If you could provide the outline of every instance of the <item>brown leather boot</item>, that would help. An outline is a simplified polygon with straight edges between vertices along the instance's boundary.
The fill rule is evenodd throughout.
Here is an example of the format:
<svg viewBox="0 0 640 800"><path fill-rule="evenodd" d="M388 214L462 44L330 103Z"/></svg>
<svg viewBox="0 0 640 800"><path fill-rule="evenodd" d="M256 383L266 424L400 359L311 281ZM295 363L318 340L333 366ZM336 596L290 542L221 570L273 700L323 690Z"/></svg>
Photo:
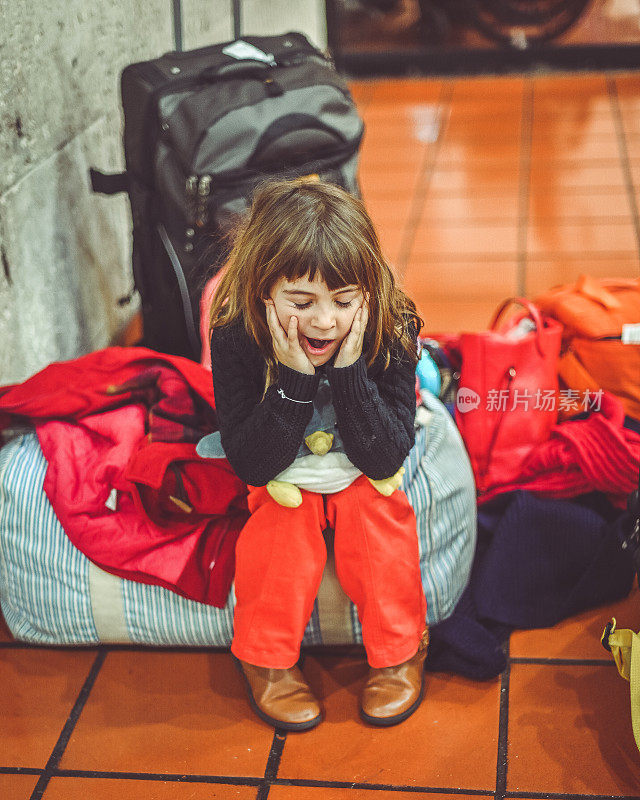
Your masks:
<svg viewBox="0 0 640 800"><path fill-rule="evenodd" d="M378 726L392 726L405 720L420 706L424 691L424 665L428 644L428 628L423 634L418 651L412 658L396 666L381 668L371 668L361 696L360 715L365 722Z"/></svg>
<svg viewBox="0 0 640 800"><path fill-rule="evenodd" d="M251 706L261 719L277 728L292 731L301 731L308 730L318 725L322 718L321 708L298 667L294 666L288 669L267 668L252 665L233 656L234 660L245 682Z"/></svg>

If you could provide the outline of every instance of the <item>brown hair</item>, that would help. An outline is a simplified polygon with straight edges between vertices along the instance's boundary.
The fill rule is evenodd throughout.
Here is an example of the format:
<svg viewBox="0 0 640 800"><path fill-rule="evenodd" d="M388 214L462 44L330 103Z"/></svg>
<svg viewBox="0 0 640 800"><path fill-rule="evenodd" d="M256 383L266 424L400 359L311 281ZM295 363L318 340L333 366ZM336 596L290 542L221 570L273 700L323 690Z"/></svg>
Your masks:
<svg viewBox="0 0 640 800"><path fill-rule="evenodd" d="M283 277L290 281L307 276L313 281L317 271L332 292L346 285L357 285L369 299L369 315L363 351L368 366L381 352L389 365L392 345L397 342L417 364L418 356L414 333L423 325L414 304L396 284L393 274L384 258L372 223L361 201L335 185L306 179L270 181L257 188L249 214L237 230L225 273L215 292L211 308L210 328L231 324L242 318L246 330L259 346L268 364L266 388L276 379L276 365L263 299L269 297L274 284Z"/></svg>

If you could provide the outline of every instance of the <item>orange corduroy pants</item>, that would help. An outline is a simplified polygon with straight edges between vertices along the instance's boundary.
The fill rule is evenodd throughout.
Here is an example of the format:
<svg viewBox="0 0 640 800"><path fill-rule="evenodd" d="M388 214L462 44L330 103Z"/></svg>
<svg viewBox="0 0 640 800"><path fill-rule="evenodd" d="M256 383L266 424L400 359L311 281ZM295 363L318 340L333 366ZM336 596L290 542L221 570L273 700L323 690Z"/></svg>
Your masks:
<svg viewBox="0 0 640 800"><path fill-rule="evenodd" d="M425 623L426 603L421 583L415 515L403 491L397 489L389 498L380 494L363 475L346 488L338 493L324 495L302 490L302 504L295 509L278 505L263 487L250 487L248 502L251 516L240 534L236 548L234 635L231 650L241 660L263 667L289 668L298 661L301 641L319 589L327 554L323 531L328 524L334 531L334 550L337 576L345 592L357 607L369 666L378 668L400 664L416 654Z"/></svg>

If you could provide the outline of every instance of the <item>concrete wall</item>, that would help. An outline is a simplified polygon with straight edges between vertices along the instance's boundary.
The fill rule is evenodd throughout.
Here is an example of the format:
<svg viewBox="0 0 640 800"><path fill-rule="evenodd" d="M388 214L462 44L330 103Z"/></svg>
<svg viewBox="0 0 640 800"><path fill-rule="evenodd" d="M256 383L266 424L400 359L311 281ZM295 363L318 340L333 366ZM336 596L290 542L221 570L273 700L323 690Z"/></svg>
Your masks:
<svg viewBox="0 0 640 800"><path fill-rule="evenodd" d="M181 44L185 50L234 38L234 33L234 4L232 0L110 0L95 4L83 0L0 0L0 385L22 380L53 361L70 358L109 345L137 310L137 297L121 306L118 301L131 292L129 205L124 196L107 197L92 194L87 176L90 165L110 173L123 168L119 79L122 68L132 62L153 58ZM240 0L235 6L242 33L276 33L294 29L304 31L318 46L326 46L323 0Z"/></svg>

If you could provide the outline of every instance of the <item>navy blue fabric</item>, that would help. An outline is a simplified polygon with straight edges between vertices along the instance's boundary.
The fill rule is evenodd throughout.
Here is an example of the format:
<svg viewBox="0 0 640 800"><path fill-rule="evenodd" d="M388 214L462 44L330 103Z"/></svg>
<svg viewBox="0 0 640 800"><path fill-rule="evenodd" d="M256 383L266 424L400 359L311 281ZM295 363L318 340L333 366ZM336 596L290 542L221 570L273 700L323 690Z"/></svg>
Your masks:
<svg viewBox="0 0 640 800"><path fill-rule="evenodd" d="M627 597L635 575L631 554L620 547L631 524L631 515L613 508L604 495L593 493L572 501L541 498L524 490L502 495L482 507L478 514L478 541L470 582L452 616L431 629L431 643L427 666L430 670L455 672L474 679L486 679L499 674L507 664L502 646L510 630L548 627L579 612Z"/></svg>
<svg viewBox="0 0 640 800"><path fill-rule="evenodd" d="M640 420L634 418L630 416L626 416L624 422L624 427L625 427L635 432L640 434Z"/></svg>

